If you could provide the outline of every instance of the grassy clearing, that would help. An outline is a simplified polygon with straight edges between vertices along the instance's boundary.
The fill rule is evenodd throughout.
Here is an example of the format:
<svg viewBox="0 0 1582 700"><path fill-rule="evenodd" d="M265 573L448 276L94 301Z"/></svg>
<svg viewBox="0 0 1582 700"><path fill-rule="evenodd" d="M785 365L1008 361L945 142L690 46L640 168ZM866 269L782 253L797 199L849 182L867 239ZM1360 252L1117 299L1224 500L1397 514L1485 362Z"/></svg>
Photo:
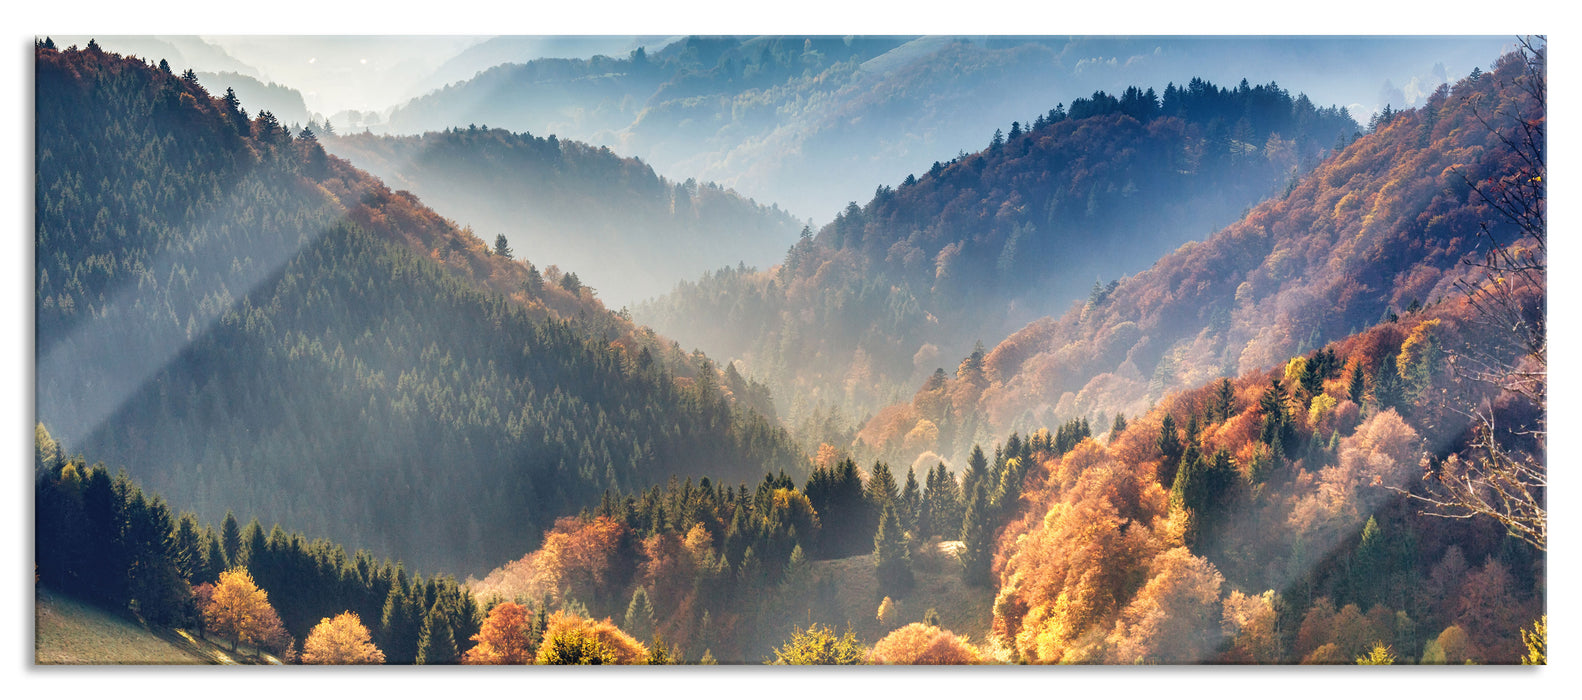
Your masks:
<svg viewBox="0 0 1582 700"><path fill-rule="evenodd" d="M812 563L813 579L828 578L822 589L835 593L829 600L817 601L793 622L805 628L809 620L843 631L848 627L866 644L871 645L896 628L912 622L921 622L930 607L938 613L941 626L980 644L986 639L992 624L993 589L968 587L962 580L960 565L948 549L953 543L930 543L914 555L915 586L908 593L894 598L900 611L896 622L889 626L880 624L876 612L884 596L879 590L873 554Z"/></svg>
<svg viewBox="0 0 1582 700"><path fill-rule="evenodd" d="M149 628L131 616L116 614L54 591L35 588L35 663L42 665L164 665L241 664L280 663L265 655L250 657L245 646L235 652L198 638L184 630L169 630Z"/></svg>

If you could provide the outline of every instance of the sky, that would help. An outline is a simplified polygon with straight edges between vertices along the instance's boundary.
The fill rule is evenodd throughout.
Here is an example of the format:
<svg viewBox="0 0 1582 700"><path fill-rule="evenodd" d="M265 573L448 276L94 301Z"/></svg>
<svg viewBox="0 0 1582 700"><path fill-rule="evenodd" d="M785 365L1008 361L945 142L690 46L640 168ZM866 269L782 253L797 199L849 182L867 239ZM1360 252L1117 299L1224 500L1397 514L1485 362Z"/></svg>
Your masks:
<svg viewBox="0 0 1582 700"><path fill-rule="evenodd" d="M1456 80L1476 66L1484 67L1512 42L1510 35L1462 36L1144 36L1127 39L1093 34L1078 41L1065 56L1073 84L1094 89L1121 89L1130 84L1162 86L1187 74L1231 83L1244 77L1256 83L1274 80L1294 91L1306 92L1317 104L1347 106L1361 122L1388 103L1397 108L1418 104L1438 83ZM110 50L171 59L178 70L190 67L202 72L236 71L298 90L310 110L329 117L344 110L381 113L408 100L507 59L518 61L541 56L586 58L596 54L623 55L639 44L658 49L670 40L663 36L608 35L586 36L518 35L491 40L491 35L277 35L205 34L181 36L101 36L100 43ZM59 35L61 45L85 43L89 35Z"/></svg>

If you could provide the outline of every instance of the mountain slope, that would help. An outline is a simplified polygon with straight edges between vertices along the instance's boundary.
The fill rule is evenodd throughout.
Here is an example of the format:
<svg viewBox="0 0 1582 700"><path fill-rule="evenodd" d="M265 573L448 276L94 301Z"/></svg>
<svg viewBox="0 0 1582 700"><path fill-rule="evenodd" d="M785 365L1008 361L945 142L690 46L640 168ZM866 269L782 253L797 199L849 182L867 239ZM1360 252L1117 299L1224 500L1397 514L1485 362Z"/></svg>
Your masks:
<svg viewBox="0 0 1582 700"><path fill-rule="evenodd" d="M1300 84L1317 103L1348 105L1360 116L1392 104L1397 108L1419 103L1430 86L1485 62L1510 41L1503 37L1423 37L1344 41L1326 37L972 37L690 36L637 56L623 51L611 58L539 60L498 66L397 107L383 127L397 134L436 131L473 123L581 140L639 157L664 173L714 181L805 216L822 217L884 183L894 183L945 156L979 148L988 132L1098 89L1117 95L1129 85L1156 85L1180 79L1185 66L1207 81Z"/></svg>
<svg viewBox="0 0 1582 700"><path fill-rule="evenodd" d="M783 402L808 408L820 401L857 416L898 400L945 362L971 352L975 340L1002 338L1032 319L1064 306L1088 291L1093 275L1117 276L1142 267L1179 244L1225 223L1311 166L1356 125L1342 109L1318 107L1273 85L1225 89L1194 79L1161 92L1131 88L1118 97L1101 93L1042 113L1030 124L1012 123L1009 136L997 130L988 148L908 177L897 187L882 186L865 206L850 205L816 236L795 245L775 270L752 274L728 270L679 286L671 296L634 309L637 317L690 344L744 360L751 374L767 378ZM980 438L974 428L958 423L964 436Z"/></svg>
<svg viewBox="0 0 1582 700"><path fill-rule="evenodd" d="M1454 481L1459 458L1477 459L1477 431L1462 408L1494 402L1507 426L1540 423L1546 409L1465 376L1445 356L1473 344L1509 347L1509 329L1489 329L1476 306L1459 297L1373 327L1268 371L1255 371L1171 394L1103 437L1040 461L1027 478L1018 517L998 535L995 637L1030 663L1350 663L1381 643L1403 663L1517 663L1524 650L1520 633L1544 612L1543 553L1490 518L1436 518L1410 496L1435 496L1437 475ZM1499 438L1502 448L1542 456L1542 441L1507 429Z"/></svg>
<svg viewBox="0 0 1582 700"><path fill-rule="evenodd" d="M1200 243L1190 243L1057 318L1048 317L1029 323L983 356L971 376L943 377L923 389L909 405L892 406L864 431L869 443L896 446L915 420L960 422L973 416L998 430L1053 424L1068 418L1141 411L1171 389L1198 385L1214 377L1257 370L1368 325L1388 313L1451 295L1465 269L1458 266L1463 256L1477 250L1480 224L1490 219L1488 205L1473 193L1468 183L1508 176L1521 166L1479 117L1508 112L1530 98L1511 84L1520 62L1506 55L1493 73L1480 73L1435 91L1424 108L1395 113L1303 179L1284 196L1258 206L1240 221ZM1494 236L1509 238L1509 223L1494 223ZM923 448L960 452L966 442Z"/></svg>
<svg viewBox="0 0 1582 700"><path fill-rule="evenodd" d="M377 136L368 133L320 139L326 148L400 189L410 190L436 209L450 214L488 240L504 233L513 248L531 252L540 264L581 271L581 280L594 287L611 306L620 306L665 293L676 281L739 262L761 265L775 260L794 239L801 224L777 208L763 206L711 184L668 181L640 161L569 140L470 128L407 137Z"/></svg>
<svg viewBox="0 0 1582 700"><path fill-rule="evenodd" d="M569 275L556 279L489 252L482 241L323 151L309 134L293 135L265 117L244 121L238 107L209 96L195 80L91 47L80 51L37 50L37 415L65 441L120 466L179 505L216 521L228 508L252 513L426 567L467 572L525 550L553 517L596 499L605 488L634 488L679 473L708 473L746 480L775 468L801 474L805 463L771 420L747 407L767 404L760 389L608 311Z"/></svg>

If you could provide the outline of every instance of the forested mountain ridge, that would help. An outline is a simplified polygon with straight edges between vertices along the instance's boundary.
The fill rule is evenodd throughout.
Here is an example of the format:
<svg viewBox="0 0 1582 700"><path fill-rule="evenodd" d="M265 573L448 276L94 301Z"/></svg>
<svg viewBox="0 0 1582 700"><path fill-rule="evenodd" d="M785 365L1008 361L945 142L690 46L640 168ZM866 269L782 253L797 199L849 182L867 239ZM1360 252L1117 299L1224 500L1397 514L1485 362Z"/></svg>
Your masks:
<svg viewBox="0 0 1582 700"><path fill-rule="evenodd" d="M777 207L761 205L711 183L673 182L659 176L645 163L575 141L470 126L413 136L376 136L370 133L319 137L326 149L389 183L417 194L424 202L476 229L486 240L503 233L511 245L564 269L582 271L581 281L595 289L615 307L662 294L678 280L742 261L757 265L778 259L802 225Z"/></svg>
<svg viewBox="0 0 1582 700"><path fill-rule="evenodd" d="M763 389L608 312L570 272L556 277L502 255L420 204L324 152L310 132L293 135L266 112L250 119L235 100L210 96L194 79L90 46L82 50L36 49L37 405L39 418L59 435L214 521L227 509L252 512L423 566L466 572L531 547L540 528L609 488L635 488L677 473L710 473L752 480L767 470L806 471L805 461L771 420L748 406L770 407Z"/></svg>
<svg viewBox="0 0 1582 700"><path fill-rule="evenodd" d="M955 376L941 375L929 380L910 402L885 409L859 435L870 445L883 445L882 454L915 449L959 453L971 439L961 435L903 449L903 438L921 422L959 425L973 415L995 430L1024 429L1074 418L1101 418L1119 411L1134 415L1173 389L1199 385L1215 377L1253 371L1371 324L1385 315L1454 295L1463 256L1479 250L1479 228L1490 219L1491 206L1472 190L1471 183L1511 176L1522 166L1518 157L1500 145L1507 134L1484 125L1488 119L1507 132L1512 126L1494 115L1541 112L1513 82L1521 68L1513 53L1499 59L1494 72L1480 72L1432 93L1425 108L1382 114L1370 132L1318 166L1285 194L1253 209L1241 220L1204 241L1185 244L1149 269L1104 288L1096 285L1088 300L1060 316L1035 320L987 352L964 361ZM1493 234L1508 239L1511 223L1496 219Z"/></svg>
<svg viewBox="0 0 1582 700"><path fill-rule="evenodd" d="M1086 294L1095 274L1113 278L1144 266L1181 243L1234 220L1244 210L1284 187L1358 127L1341 108L1321 108L1272 84L1225 89L1199 79L1163 90L1131 88L1117 97L1100 92L1011 125L1009 135L997 130L985 149L908 177L897 187L881 186L866 205L851 204L815 236L796 243L776 269L750 274L727 269L681 285L669 296L633 310L637 317L685 341L744 361L752 375L767 379L787 412L799 421L821 403L858 417L901 399L943 362L970 352L975 340L1002 338L1026 322ZM958 423L967 439L989 440L968 423ZM805 438L812 447L831 436Z"/></svg>
<svg viewBox="0 0 1582 700"><path fill-rule="evenodd" d="M1062 453L1037 457L1015 490L1020 506L995 543L995 637L1029 663L1285 663L1327 664L1372 663L1534 663L1530 630L1546 608L1545 540L1517 527L1525 518L1470 517L1465 507L1443 508L1448 486L1469 478L1489 499L1528 493L1502 505L1513 515L1544 501L1545 406L1466 372L1466 362L1483 351L1514 368L1530 360L1512 328L1494 321L1486 307L1459 296L1396 318L1277 366L1171 393L1143 415L1116 419L1105 434ZM1544 287L1518 282L1506 290L1529 318L1542 315ZM1496 454L1537 465L1537 482L1490 463ZM1473 287L1491 291L1505 283L1485 279ZM1493 406L1489 424L1472 416Z"/></svg>

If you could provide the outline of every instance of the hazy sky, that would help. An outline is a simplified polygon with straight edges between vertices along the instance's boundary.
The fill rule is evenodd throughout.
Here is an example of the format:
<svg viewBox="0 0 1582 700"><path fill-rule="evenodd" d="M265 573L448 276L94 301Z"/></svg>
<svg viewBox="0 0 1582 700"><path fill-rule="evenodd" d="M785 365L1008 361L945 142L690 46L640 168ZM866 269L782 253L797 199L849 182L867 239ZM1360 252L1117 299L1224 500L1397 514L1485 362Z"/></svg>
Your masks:
<svg viewBox="0 0 1582 700"><path fill-rule="evenodd" d="M290 86L301 92L309 109L327 115L343 110L378 111L409 98L409 89L432 73L444 62L488 37L439 36L238 36L202 36L245 64L256 67L266 80Z"/></svg>
<svg viewBox="0 0 1582 700"><path fill-rule="evenodd" d="M1387 102L1397 107L1417 103L1441 81L1458 79L1474 66L1484 66L1512 41L1510 37L1346 36L1336 37L1208 37L1172 36L1125 39L1097 36L1075 42L1063 58L1078 83L1162 85L1163 80L1194 74L1221 80L1246 77L1256 83L1275 79L1287 88L1308 93L1317 103L1349 106L1361 121ZM281 36L203 35L199 36L102 37L101 43L111 49L148 56L170 52L177 69L242 72L299 90L309 109L327 116L346 109L378 112L511 57L620 55L641 43L659 49L667 39L618 35L559 37L422 36ZM86 43L87 36L61 36L63 43ZM1161 47L1157 53L1138 51L1143 45Z"/></svg>

